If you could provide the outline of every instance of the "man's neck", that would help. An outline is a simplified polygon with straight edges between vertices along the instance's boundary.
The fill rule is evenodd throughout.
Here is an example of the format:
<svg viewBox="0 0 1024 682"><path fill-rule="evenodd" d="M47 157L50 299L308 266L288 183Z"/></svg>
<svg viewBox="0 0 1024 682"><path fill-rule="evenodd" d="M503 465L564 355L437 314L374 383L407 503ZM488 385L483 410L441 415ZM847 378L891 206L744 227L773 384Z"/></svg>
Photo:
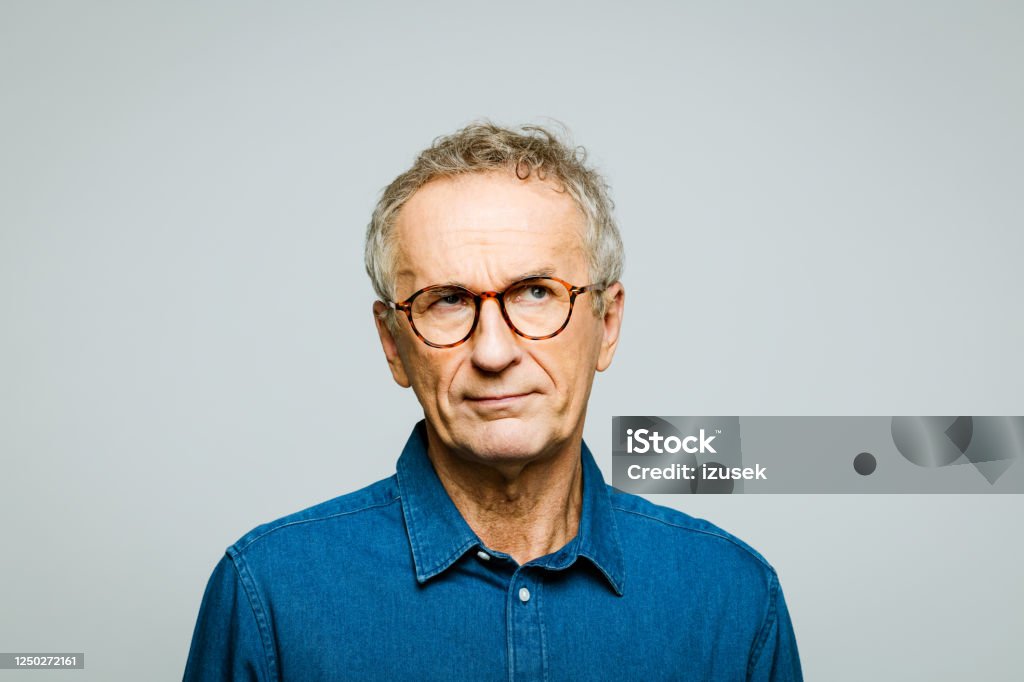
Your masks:
<svg viewBox="0 0 1024 682"><path fill-rule="evenodd" d="M428 453L442 484L462 516L487 547L509 554L521 565L531 560L558 550L577 535L582 506L582 465L580 455L580 439L553 455L529 461L525 466L499 469L484 463L471 461L450 452L434 438L430 438Z"/></svg>

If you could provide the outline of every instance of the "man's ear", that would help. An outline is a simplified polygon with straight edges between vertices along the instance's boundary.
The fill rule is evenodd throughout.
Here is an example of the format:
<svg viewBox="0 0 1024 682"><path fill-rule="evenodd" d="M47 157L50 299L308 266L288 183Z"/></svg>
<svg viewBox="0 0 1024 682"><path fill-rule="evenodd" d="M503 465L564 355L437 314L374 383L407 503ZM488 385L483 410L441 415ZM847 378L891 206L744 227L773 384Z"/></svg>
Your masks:
<svg viewBox="0 0 1024 682"><path fill-rule="evenodd" d="M604 291L599 293L605 298L605 312L602 321L603 336L596 367L597 371L603 371L610 366L618 343L624 310L624 302L625 294L623 285L619 282L615 282Z"/></svg>
<svg viewBox="0 0 1024 682"><path fill-rule="evenodd" d="M373 314L382 347L395 382L406 389L411 385L398 349L398 345L391 331L387 326L384 316L391 314L387 306L382 301L375 301L373 305Z"/></svg>

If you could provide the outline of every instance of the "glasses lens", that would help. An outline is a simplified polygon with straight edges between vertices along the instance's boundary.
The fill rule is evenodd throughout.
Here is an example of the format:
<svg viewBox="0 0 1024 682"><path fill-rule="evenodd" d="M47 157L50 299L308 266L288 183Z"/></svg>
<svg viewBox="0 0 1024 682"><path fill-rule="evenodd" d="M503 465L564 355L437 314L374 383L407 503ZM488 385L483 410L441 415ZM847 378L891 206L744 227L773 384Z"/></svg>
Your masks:
<svg viewBox="0 0 1024 682"><path fill-rule="evenodd" d="M413 324L421 336L431 343L441 345L456 343L468 335L472 327L475 313L474 295L461 287L438 287L425 290L412 301L411 308Z"/></svg>
<svg viewBox="0 0 1024 682"><path fill-rule="evenodd" d="M543 278L536 278L519 282L507 290L504 296L505 307L512 324L523 334L534 337L543 337L554 333L560 329L566 321L570 312L570 294L566 286L555 280Z"/></svg>

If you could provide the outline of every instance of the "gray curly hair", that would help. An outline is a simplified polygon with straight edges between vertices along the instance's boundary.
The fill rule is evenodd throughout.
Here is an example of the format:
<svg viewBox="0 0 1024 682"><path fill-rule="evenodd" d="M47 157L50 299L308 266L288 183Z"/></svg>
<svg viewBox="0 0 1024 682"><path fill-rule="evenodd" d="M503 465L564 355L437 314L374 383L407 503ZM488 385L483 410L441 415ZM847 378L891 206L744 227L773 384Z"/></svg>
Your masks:
<svg viewBox="0 0 1024 682"><path fill-rule="evenodd" d="M603 177L586 163L585 148L571 145L566 127L561 126L565 140L541 125L523 125L516 128L503 128L484 119L472 123L452 134L436 138L430 147L420 153L411 168L400 175L385 188L374 210L366 233L365 266L377 296L384 301L396 301L394 227L400 209L415 192L431 180L471 173L506 170L525 181L533 172L540 181L551 178L569 194L583 213L587 226L584 237L591 282L605 288L620 279L624 261L623 245L613 213L614 205ZM595 314L604 315L605 299L602 295L590 296ZM384 312L384 319L394 331L395 320L390 309Z"/></svg>

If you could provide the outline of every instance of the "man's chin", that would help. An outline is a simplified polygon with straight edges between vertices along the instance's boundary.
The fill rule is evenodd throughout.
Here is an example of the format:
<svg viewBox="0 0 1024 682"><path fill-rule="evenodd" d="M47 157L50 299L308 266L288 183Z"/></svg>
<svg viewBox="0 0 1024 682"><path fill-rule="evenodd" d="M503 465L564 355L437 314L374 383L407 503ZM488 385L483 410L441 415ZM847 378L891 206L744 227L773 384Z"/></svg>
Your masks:
<svg viewBox="0 0 1024 682"><path fill-rule="evenodd" d="M464 432L455 434L462 449L467 450L466 454L477 459L491 462L528 460L543 455L552 444L547 424L541 426L521 418L510 417L506 418L480 421L466 427Z"/></svg>

